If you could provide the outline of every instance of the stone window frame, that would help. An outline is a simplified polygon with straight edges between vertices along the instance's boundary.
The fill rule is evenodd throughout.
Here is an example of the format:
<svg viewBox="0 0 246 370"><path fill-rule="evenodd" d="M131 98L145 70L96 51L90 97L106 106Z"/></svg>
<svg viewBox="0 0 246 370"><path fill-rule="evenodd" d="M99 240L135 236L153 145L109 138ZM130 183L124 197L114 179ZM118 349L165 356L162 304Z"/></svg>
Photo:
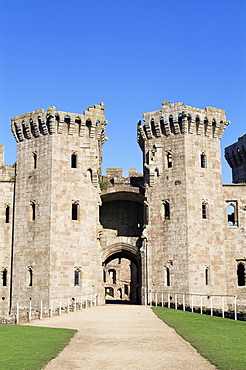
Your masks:
<svg viewBox="0 0 246 370"><path fill-rule="evenodd" d="M164 265L164 283L165 287L170 287L171 285L171 278L170 265L166 265L165 267Z"/></svg>
<svg viewBox="0 0 246 370"><path fill-rule="evenodd" d="M78 158L78 156L77 152L73 151L75 152L72 152L71 157L71 168L77 168L78 162L77 164L78 160L77 162Z"/></svg>
<svg viewBox="0 0 246 370"><path fill-rule="evenodd" d="M81 285L81 274L82 272L81 267L75 267L74 270L74 286L76 286L80 287Z"/></svg>
<svg viewBox="0 0 246 370"><path fill-rule="evenodd" d="M245 288L246 286L246 259L238 259L236 260L237 264L237 271L236 269L237 275L237 287L240 287ZM243 269L240 273L239 269L240 267L238 266L242 266L243 268ZM243 283L240 282L243 281Z"/></svg>
<svg viewBox="0 0 246 370"><path fill-rule="evenodd" d="M226 201L227 207L227 226L230 227L237 227L239 226L238 217L238 201L236 200L228 200ZM228 208L230 207L230 206L234 208L234 212L233 212L229 214ZM230 222L234 223L231 225L228 223ZM231 215L231 219L230 217Z"/></svg>
<svg viewBox="0 0 246 370"><path fill-rule="evenodd" d="M29 287L33 287L33 267L31 266L27 266L27 284Z"/></svg>
<svg viewBox="0 0 246 370"><path fill-rule="evenodd" d="M3 268L2 271L2 285L3 287L7 287L8 275L8 270L7 268Z"/></svg>
<svg viewBox="0 0 246 370"><path fill-rule="evenodd" d="M80 217L80 211L79 202L78 200L74 200L73 202L72 200L71 213L71 220L74 221L78 221Z"/></svg>
<svg viewBox="0 0 246 370"><path fill-rule="evenodd" d="M36 202L37 201L33 200L29 202L29 221L31 221L31 222L36 220L36 215L37 217L36 213L37 209L36 210L37 206L36 208Z"/></svg>
<svg viewBox="0 0 246 370"><path fill-rule="evenodd" d="M205 220L209 218L209 205L207 200L202 200L201 209L201 215L203 220Z"/></svg>
<svg viewBox="0 0 246 370"><path fill-rule="evenodd" d="M171 150L167 150L166 153L166 168L169 169L173 167L173 163L172 152Z"/></svg>
<svg viewBox="0 0 246 370"><path fill-rule="evenodd" d="M117 281L116 276L116 270L112 268L111 267L108 271L108 273L113 282L113 284L116 284L116 279Z"/></svg>
<svg viewBox="0 0 246 370"><path fill-rule="evenodd" d="M5 209L5 223L8 224L10 223L10 205L8 204L6 204Z"/></svg>
<svg viewBox="0 0 246 370"><path fill-rule="evenodd" d="M211 267L210 265L206 265L204 270L205 284L207 286L211 285Z"/></svg>
<svg viewBox="0 0 246 370"><path fill-rule="evenodd" d="M164 200L162 200L162 202L163 212L162 212L164 220L170 220L170 200L168 199Z"/></svg>
<svg viewBox="0 0 246 370"><path fill-rule="evenodd" d="M203 168L207 168L207 156L205 151L202 151L200 155L200 167Z"/></svg>
<svg viewBox="0 0 246 370"><path fill-rule="evenodd" d="M37 160L38 158L36 150L35 152L32 152L33 160L33 166L32 167L33 169L37 169Z"/></svg>

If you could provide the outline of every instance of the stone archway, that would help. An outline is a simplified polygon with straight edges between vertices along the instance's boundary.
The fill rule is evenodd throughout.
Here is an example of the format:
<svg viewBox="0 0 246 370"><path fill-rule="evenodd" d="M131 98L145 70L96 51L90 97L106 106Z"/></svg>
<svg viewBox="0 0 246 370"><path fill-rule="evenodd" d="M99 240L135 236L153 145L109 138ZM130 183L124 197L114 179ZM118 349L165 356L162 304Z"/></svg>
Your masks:
<svg viewBox="0 0 246 370"><path fill-rule="evenodd" d="M104 279L105 293L105 298L107 303L123 303L140 304L141 300L140 294L142 282L141 273L141 257L138 247L124 243L118 243L113 245L112 245L105 250L103 256Z"/></svg>

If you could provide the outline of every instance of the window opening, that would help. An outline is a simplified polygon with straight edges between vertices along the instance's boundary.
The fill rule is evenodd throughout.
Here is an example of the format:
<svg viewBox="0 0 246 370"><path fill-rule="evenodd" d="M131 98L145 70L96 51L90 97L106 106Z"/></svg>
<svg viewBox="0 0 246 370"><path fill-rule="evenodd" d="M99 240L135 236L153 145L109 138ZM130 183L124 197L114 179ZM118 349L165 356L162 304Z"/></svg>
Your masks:
<svg viewBox="0 0 246 370"><path fill-rule="evenodd" d="M206 154L204 153L202 153L200 157L201 161L201 168L206 168L207 167L206 158Z"/></svg>
<svg viewBox="0 0 246 370"><path fill-rule="evenodd" d="M92 183L92 171L93 170L89 169L87 171L87 177Z"/></svg>
<svg viewBox="0 0 246 370"><path fill-rule="evenodd" d="M7 205L5 211L5 222L8 223L10 222L10 207L11 206Z"/></svg>
<svg viewBox="0 0 246 370"><path fill-rule="evenodd" d="M79 205L76 201L75 203L72 203L72 220L78 220L78 209Z"/></svg>
<svg viewBox="0 0 246 370"><path fill-rule="evenodd" d="M164 213L164 219L166 220L170 220L170 204L168 200L164 200L166 201L163 201Z"/></svg>
<svg viewBox="0 0 246 370"><path fill-rule="evenodd" d="M199 131L199 128L200 120L199 116L196 116L195 120L196 122L196 133L200 132Z"/></svg>
<svg viewBox="0 0 246 370"><path fill-rule="evenodd" d="M33 271L31 267L28 268L29 276L29 284L27 285L32 286L33 286Z"/></svg>
<svg viewBox="0 0 246 370"><path fill-rule="evenodd" d="M166 285L169 286L170 286L170 268L168 267L166 267Z"/></svg>
<svg viewBox="0 0 246 370"><path fill-rule="evenodd" d="M3 283L2 284L3 286L7 286L7 269L4 269L2 272L2 277Z"/></svg>
<svg viewBox="0 0 246 370"><path fill-rule="evenodd" d="M209 285L210 281L209 282L210 278L210 271L209 267L206 267L205 270L205 285Z"/></svg>
<svg viewBox="0 0 246 370"><path fill-rule="evenodd" d="M128 295L128 285L126 284L124 284L124 294L127 295Z"/></svg>
<svg viewBox="0 0 246 370"><path fill-rule="evenodd" d="M74 286L79 286L80 284L80 270L78 269L77 268L74 272Z"/></svg>
<svg viewBox="0 0 246 370"><path fill-rule="evenodd" d="M227 218L228 226L238 226L237 215L237 202L235 201L233 202L226 202L228 203L227 210Z"/></svg>
<svg viewBox="0 0 246 370"><path fill-rule="evenodd" d="M34 152L33 155L33 168L36 169L37 167L37 153Z"/></svg>
<svg viewBox="0 0 246 370"><path fill-rule="evenodd" d="M109 271L109 275L113 282L113 284L116 284L116 271L114 269L110 269Z"/></svg>
<svg viewBox="0 0 246 370"><path fill-rule="evenodd" d="M30 208L31 216L31 220L34 221L36 217L36 205L34 201L33 201L31 202L30 203Z"/></svg>
<svg viewBox="0 0 246 370"><path fill-rule="evenodd" d="M208 218L207 215L208 217L207 211L208 211L207 207L208 209L207 204L208 203L204 202L202 204L202 217L203 219L207 219Z"/></svg>
<svg viewBox="0 0 246 370"><path fill-rule="evenodd" d="M172 155L170 151L166 153L168 154L166 156L167 160L167 167L170 168L172 167Z"/></svg>
<svg viewBox="0 0 246 370"><path fill-rule="evenodd" d="M182 132L182 120L183 116L181 112L178 116L178 122L180 129L181 134Z"/></svg>
<svg viewBox="0 0 246 370"><path fill-rule="evenodd" d="M238 286L245 286L245 265L243 263L239 263L237 267L238 284Z"/></svg>
<svg viewBox="0 0 246 370"><path fill-rule="evenodd" d="M71 168L77 168L77 157L76 153L73 153L71 156Z"/></svg>

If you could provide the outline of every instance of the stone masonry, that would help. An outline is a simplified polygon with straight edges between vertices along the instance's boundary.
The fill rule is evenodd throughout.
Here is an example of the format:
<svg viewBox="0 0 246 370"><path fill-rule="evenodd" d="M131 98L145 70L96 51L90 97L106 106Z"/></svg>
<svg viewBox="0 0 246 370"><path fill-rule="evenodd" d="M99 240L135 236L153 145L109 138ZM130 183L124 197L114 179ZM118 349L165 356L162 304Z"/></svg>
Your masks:
<svg viewBox="0 0 246 370"><path fill-rule="evenodd" d="M2 280L1 289L1 314L6 314L18 302L28 302L31 298L33 306L42 299L44 306L48 308L52 299L79 297L85 294L101 293L101 304L106 299L126 300L136 303L145 303L146 293L173 292L186 294L223 295L237 295L241 311L245 311L246 293L246 247L245 243L246 211L246 199L245 136L226 149L226 157L233 171L234 184L222 185L220 149L220 140L228 123L225 110L208 107L201 109L190 107L182 103L163 102L159 110L143 114L143 122L138 123L138 142L143 154L143 175L130 168L128 177L123 177L121 168L107 169L105 176L101 174L102 147L106 139L105 132L104 104L90 106L83 114L58 111L52 106L45 110L41 109L12 118L11 129L18 145L16 166L4 166L4 147L0 146L1 224L0 255Z"/></svg>

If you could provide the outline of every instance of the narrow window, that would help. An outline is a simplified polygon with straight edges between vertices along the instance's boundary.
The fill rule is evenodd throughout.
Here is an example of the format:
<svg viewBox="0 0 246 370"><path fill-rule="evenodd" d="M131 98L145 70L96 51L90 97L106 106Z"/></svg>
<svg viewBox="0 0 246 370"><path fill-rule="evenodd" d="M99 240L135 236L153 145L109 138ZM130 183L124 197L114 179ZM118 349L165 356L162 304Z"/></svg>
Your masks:
<svg viewBox="0 0 246 370"><path fill-rule="evenodd" d="M172 155L170 151L168 152L167 153L166 157L167 161L167 168L172 168Z"/></svg>
<svg viewBox="0 0 246 370"><path fill-rule="evenodd" d="M33 222L35 220L36 216L36 205L34 201L31 201L30 204L30 218Z"/></svg>
<svg viewBox="0 0 246 370"><path fill-rule="evenodd" d="M7 269L4 269L2 273L3 286L7 286Z"/></svg>
<svg viewBox="0 0 246 370"><path fill-rule="evenodd" d="M230 201L228 202L227 203L227 218L228 226L238 226L237 211L237 201Z"/></svg>
<svg viewBox="0 0 246 370"><path fill-rule="evenodd" d="M93 170L89 169L87 171L87 177L92 183L92 171Z"/></svg>
<svg viewBox="0 0 246 370"><path fill-rule="evenodd" d="M245 265L243 263L239 263L237 267L237 272L238 282L238 286L245 286Z"/></svg>
<svg viewBox="0 0 246 370"><path fill-rule="evenodd" d="M37 167L37 154L35 151L33 154L33 168L36 169Z"/></svg>
<svg viewBox="0 0 246 370"><path fill-rule="evenodd" d="M73 202L75 203L72 203L72 220L78 220L78 212L79 204L77 202Z"/></svg>
<svg viewBox="0 0 246 370"><path fill-rule="evenodd" d="M200 157L201 163L201 168L206 168L207 167L206 158L206 154L204 153L202 153Z"/></svg>
<svg viewBox="0 0 246 370"><path fill-rule="evenodd" d="M5 222L8 223L10 222L10 207L11 206L7 205L5 211Z"/></svg>
<svg viewBox="0 0 246 370"><path fill-rule="evenodd" d="M73 153L71 156L71 168L77 168L77 157L76 153Z"/></svg>
<svg viewBox="0 0 246 370"><path fill-rule="evenodd" d="M163 201L164 215L164 219L166 220L170 220L170 205L168 200L164 200L166 201Z"/></svg>
<svg viewBox="0 0 246 370"><path fill-rule="evenodd" d="M80 270L78 269L77 268L74 272L74 286L79 286L80 284Z"/></svg>
<svg viewBox="0 0 246 370"><path fill-rule="evenodd" d="M166 267L166 286L170 286L170 268L168 267Z"/></svg>
<svg viewBox="0 0 246 370"><path fill-rule="evenodd" d="M124 294L127 295L128 295L128 285L126 284L124 284Z"/></svg>
<svg viewBox="0 0 246 370"><path fill-rule="evenodd" d="M33 286L33 271L31 267L29 267L28 269L29 277L28 275L29 280L28 284L29 286Z"/></svg>
<svg viewBox="0 0 246 370"><path fill-rule="evenodd" d="M209 267L206 267L205 270L205 285L209 285L210 283L210 271Z"/></svg>
<svg viewBox="0 0 246 370"><path fill-rule="evenodd" d="M116 284L116 271L114 269L110 269L109 272L109 274L113 282L113 284Z"/></svg>
<svg viewBox="0 0 246 370"><path fill-rule="evenodd" d="M208 207L206 202L203 202L202 205L202 217L203 219L207 219L208 217Z"/></svg>

